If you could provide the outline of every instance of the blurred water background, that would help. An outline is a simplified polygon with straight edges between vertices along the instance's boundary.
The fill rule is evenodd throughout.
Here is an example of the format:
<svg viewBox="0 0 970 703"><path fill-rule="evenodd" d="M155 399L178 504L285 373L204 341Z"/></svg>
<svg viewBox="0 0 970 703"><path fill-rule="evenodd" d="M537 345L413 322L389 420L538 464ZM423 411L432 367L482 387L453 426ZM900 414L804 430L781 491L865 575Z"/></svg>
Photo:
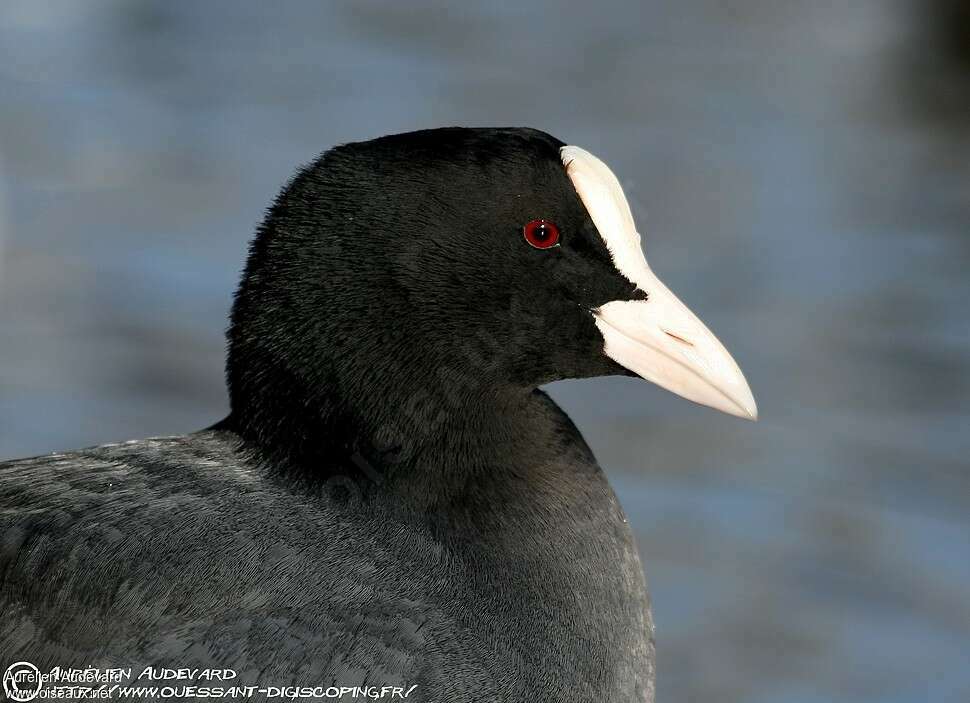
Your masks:
<svg viewBox="0 0 970 703"><path fill-rule="evenodd" d="M552 386L611 475L638 535L658 622L659 701L897 702L970 701L970 63L970 10L963 0L876 1L678 0L625 3L207 3L17 0L0 6L0 457L22 456L122 439L191 431L220 418L226 409L222 373L225 318L246 246L263 209L297 165L334 143L439 125L531 125L603 156L625 183L652 265L734 352L760 401L760 423L735 421L629 379L600 379Z"/></svg>

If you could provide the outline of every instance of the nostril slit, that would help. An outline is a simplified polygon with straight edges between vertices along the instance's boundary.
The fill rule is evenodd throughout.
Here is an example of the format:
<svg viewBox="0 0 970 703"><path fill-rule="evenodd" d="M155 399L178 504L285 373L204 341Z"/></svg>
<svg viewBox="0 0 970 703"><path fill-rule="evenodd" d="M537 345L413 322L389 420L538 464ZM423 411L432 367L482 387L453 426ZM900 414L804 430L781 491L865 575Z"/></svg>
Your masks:
<svg viewBox="0 0 970 703"><path fill-rule="evenodd" d="M693 343L686 339L666 330L662 330L665 334L677 341L691 347L695 346Z"/></svg>

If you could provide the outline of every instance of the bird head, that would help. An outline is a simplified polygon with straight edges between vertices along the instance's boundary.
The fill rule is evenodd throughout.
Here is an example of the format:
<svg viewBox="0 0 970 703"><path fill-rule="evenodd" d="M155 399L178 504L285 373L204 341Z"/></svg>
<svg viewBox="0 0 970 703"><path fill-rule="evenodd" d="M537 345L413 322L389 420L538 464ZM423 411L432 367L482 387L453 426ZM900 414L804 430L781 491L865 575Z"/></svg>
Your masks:
<svg viewBox="0 0 970 703"><path fill-rule="evenodd" d="M290 407L289 415L321 403L350 408L380 404L403 407L417 395L451 396L455 408L497 388L529 389L554 380L615 374L636 375L688 399L745 418L757 417L754 398L736 362L703 323L664 285L649 266L625 195L614 173L592 153L535 130L446 128L397 135L336 147L299 172L278 197L256 237L234 307L229 339L229 381L234 413L242 407L265 423L285 423L278 410Z"/></svg>

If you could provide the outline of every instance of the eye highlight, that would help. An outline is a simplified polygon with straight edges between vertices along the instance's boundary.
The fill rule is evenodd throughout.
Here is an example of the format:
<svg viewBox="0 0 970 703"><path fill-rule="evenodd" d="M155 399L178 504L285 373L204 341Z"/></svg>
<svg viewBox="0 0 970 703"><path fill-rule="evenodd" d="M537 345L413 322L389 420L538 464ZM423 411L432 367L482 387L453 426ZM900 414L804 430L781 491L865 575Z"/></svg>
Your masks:
<svg viewBox="0 0 970 703"><path fill-rule="evenodd" d="M523 233L526 242L533 247L539 249L547 249L558 245L560 237L560 233L558 227L553 223L547 220L541 219L537 219L531 221L524 226Z"/></svg>

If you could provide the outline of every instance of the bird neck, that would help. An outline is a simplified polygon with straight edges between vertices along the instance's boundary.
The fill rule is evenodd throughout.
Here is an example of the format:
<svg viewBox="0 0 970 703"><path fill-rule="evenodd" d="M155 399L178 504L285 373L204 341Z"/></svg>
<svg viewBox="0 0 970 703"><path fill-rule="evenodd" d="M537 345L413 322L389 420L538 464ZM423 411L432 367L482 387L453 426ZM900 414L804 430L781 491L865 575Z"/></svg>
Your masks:
<svg viewBox="0 0 970 703"><path fill-rule="evenodd" d="M234 405L232 413L219 427L239 434L262 464L312 483L343 483L365 493L394 491L424 505L452 498L477 476L514 471L516 458L550 444L536 439L548 437L555 431L557 420L547 409L551 402L541 391L496 382L469 374L459 379L439 378L416 371L405 378L382 378L370 373L364 386L348 385L332 379L317 393L295 385L290 378L277 378L276 387L266 389L249 404Z"/></svg>

